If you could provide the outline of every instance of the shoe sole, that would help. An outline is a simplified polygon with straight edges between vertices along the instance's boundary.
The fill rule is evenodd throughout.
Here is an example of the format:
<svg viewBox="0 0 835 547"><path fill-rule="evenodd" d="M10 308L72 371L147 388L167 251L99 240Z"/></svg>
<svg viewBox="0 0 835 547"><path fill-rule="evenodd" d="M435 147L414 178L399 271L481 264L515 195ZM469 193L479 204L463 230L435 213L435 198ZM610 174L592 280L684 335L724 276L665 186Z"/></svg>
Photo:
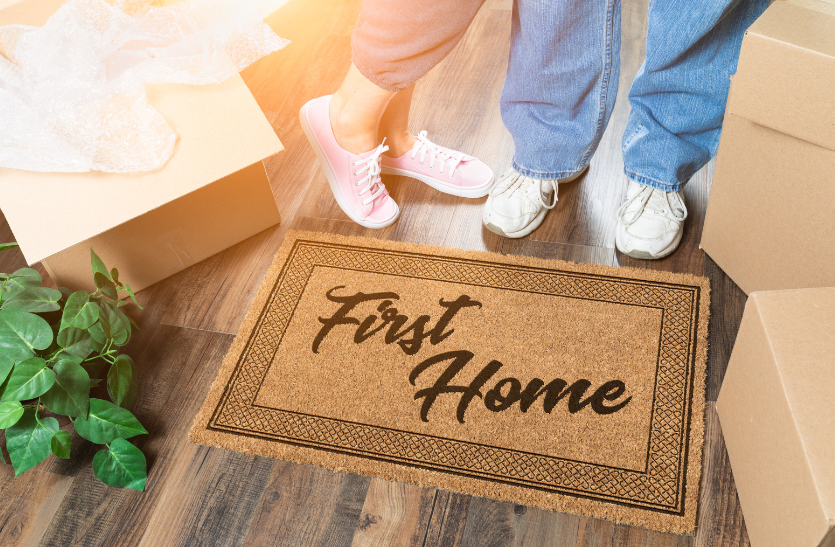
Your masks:
<svg viewBox="0 0 835 547"><path fill-rule="evenodd" d="M506 233L499 227L491 223L483 223L484 227L490 231L503 237L515 239L527 236L539 227L543 221L549 209L543 208L535 218L526 226L521 230L516 232ZM582 176L589 170L588 164L583 170L569 177L558 180L558 184L563 184L575 181Z"/></svg>
<svg viewBox="0 0 835 547"><path fill-rule="evenodd" d="M386 175L403 176L416 179L443 193L460 197L469 198L480 198L488 195L495 182L495 176L492 176L489 182L484 186L473 189L460 189L444 185L431 177L414 172L397 168L383 167L382 174Z"/></svg>
<svg viewBox="0 0 835 547"><path fill-rule="evenodd" d="M654 255L647 251L633 249L633 250L627 252L622 249L618 238L616 235L615 244L618 251L627 256L638 259L647 260L656 260L664 258L670 255L677 250L683 235L683 227L677 238L672 244L671 248L657 255Z"/></svg>
<svg viewBox="0 0 835 547"><path fill-rule="evenodd" d="M331 190L337 203L346 215L358 224L364 227L374 229L379 229L387 227L394 223L399 216L400 210L396 203L397 210L393 217L389 220L379 223L370 222L356 217L351 211L346 199L345 199L339 186L337 177L329 159L325 153L323 148L315 136L307 116L308 104L304 105L300 111L299 117L301 126L317 157L327 179Z"/></svg>

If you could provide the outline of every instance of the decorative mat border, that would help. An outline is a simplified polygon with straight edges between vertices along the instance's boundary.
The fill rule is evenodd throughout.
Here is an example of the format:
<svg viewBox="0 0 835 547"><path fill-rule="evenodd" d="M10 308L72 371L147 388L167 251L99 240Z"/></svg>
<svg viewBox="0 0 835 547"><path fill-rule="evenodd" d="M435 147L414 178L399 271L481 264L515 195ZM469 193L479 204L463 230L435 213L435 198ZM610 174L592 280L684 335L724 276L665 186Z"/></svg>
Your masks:
<svg viewBox="0 0 835 547"><path fill-rule="evenodd" d="M459 251L313 233L290 232L285 241L223 365L222 370L191 432L192 441L350 470L485 495L562 510L568 510L667 531L694 533L701 460L709 286L706 279L687 275L587 265ZM641 472L515 450L260 406L254 401L310 276L318 266L419 278L661 309L662 317L646 468ZM466 482L475 479L490 485L474 491ZM378 472L381 467L394 473Z"/></svg>

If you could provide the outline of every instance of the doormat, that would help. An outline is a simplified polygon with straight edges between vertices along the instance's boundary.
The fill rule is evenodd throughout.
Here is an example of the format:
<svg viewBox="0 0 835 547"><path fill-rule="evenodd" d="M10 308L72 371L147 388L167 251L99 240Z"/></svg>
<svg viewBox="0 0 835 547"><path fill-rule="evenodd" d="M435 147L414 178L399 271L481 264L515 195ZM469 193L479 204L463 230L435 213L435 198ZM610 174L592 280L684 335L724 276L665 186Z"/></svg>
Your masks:
<svg viewBox="0 0 835 547"><path fill-rule="evenodd" d="M666 532L694 534L702 457L704 392L710 282L695 276L473 252L307 232L289 232L252 305L192 428L190 441L245 452L621 522Z"/></svg>

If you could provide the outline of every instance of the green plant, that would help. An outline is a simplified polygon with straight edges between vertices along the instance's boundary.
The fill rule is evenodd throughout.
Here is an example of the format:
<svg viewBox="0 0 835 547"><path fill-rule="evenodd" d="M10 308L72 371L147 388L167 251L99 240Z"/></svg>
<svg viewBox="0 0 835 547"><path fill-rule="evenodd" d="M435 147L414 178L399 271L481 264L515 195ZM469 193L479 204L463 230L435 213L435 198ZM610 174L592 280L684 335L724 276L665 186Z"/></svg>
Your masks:
<svg viewBox="0 0 835 547"><path fill-rule="evenodd" d="M80 437L106 446L93 457L93 468L96 476L108 485L144 491L146 476L146 461L143 453L126 439L147 432L130 410L137 396L137 369L132 359L119 351L129 340L136 324L120 309L130 302L119 298L120 292L125 293L141 308L129 286L120 282L117 269L108 270L91 248L92 271L97 290L93 293L43 287L41 275L35 269L23 268L11 274L0 273L0 421L0 429L5 429L6 447L16 476L41 463L52 453L61 458L70 458L71 434L61 429L55 415L67 416ZM0 244L0 251L16 247L16 243ZM0 449L0 460L6 462ZM109 400L91 395L107 396Z"/></svg>

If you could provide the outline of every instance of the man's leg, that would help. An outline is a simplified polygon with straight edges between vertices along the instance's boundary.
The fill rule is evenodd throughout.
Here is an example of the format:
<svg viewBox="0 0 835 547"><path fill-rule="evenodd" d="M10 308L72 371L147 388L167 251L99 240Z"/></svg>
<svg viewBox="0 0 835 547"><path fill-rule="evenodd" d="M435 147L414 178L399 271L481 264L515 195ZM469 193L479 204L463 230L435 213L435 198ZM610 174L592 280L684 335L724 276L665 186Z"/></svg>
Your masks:
<svg viewBox="0 0 835 547"><path fill-rule="evenodd" d="M555 204L557 184L577 177L586 169L606 127L616 99L619 73L620 41L620 0L583 1L571 0L517 0L513 7L511 46L508 70L501 99L502 119L513 136L515 147L513 167L492 191L484 210L484 224L488 229L508 237L523 237L542 223L545 213Z"/></svg>
<svg viewBox="0 0 835 547"><path fill-rule="evenodd" d="M623 152L626 176L630 181L626 202L619 212L616 245L620 251L638 258L660 258L674 251L681 238L686 209L678 191L716 153L730 82L730 75L735 73L744 32L769 5L769 0L650 0L646 58L634 81L629 94L631 110L623 138Z"/></svg>

